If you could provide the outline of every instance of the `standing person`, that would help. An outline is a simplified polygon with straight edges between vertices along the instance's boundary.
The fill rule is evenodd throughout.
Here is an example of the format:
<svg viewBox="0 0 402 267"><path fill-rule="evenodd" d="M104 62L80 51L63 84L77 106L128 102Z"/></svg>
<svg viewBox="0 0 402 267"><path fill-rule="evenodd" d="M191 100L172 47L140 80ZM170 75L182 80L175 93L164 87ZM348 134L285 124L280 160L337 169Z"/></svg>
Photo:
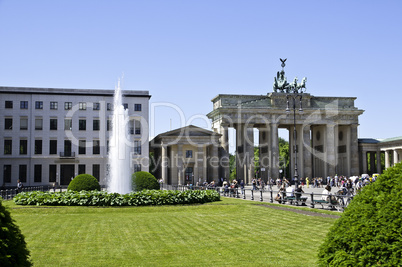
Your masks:
<svg viewBox="0 0 402 267"><path fill-rule="evenodd" d="M253 190L257 190L258 189L257 186L257 182L255 178L253 178L252 182Z"/></svg>
<svg viewBox="0 0 402 267"><path fill-rule="evenodd" d="M241 180L240 183L241 193L243 196L244 192L244 180Z"/></svg>
<svg viewBox="0 0 402 267"><path fill-rule="evenodd" d="M265 184L264 180L260 178L260 186L261 190L265 190Z"/></svg>
<svg viewBox="0 0 402 267"><path fill-rule="evenodd" d="M21 181L18 179L17 182L17 189L18 193L22 192L23 185Z"/></svg>
<svg viewBox="0 0 402 267"><path fill-rule="evenodd" d="M310 178L306 177L306 185L308 189L309 187L309 179Z"/></svg>
<svg viewBox="0 0 402 267"><path fill-rule="evenodd" d="M276 182L278 189L281 187L281 182L280 178L277 178Z"/></svg>

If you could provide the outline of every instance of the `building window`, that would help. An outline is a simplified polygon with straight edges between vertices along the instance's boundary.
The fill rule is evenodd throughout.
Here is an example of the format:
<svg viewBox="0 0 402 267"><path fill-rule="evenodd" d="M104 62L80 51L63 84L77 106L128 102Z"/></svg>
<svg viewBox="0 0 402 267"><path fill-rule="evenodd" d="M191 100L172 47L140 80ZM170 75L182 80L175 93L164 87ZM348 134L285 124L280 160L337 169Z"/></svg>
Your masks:
<svg viewBox="0 0 402 267"><path fill-rule="evenodd" d="M72 108L72 102L65 102L64 105L64 109L67 110L71 110Z"/></svg>
<svg viewBox="0 0 402 267"><path fill-rule="evenodd" d="M3 172L3 179L4 183L11 183L11 165L4 165Z"/></svg>
<svg viewBox="0 0 402 267"><path fill-rule="evenodd" d="M50 183L55 182L56 182L57 172L57 165L53 164L50 164L49 167L49 181Z"/></svg>
<svg viewBox="0 0 402 267"><path fill-rule="evenodd" d="M93 122L93 130L95 131L99 131L100 129L100 120L98 119L94 119Z"/></svg>
<svg viewBox="0 0 402 267"><path fill-rule="evenodd" d="M86 140L79 140L79 154L86 154Z"/></svg>
<svg viewBox="0 0 402 267"><path fill-rule="evenodd" d="M34 153L38 155L42 154L42 140L41 140L37 139L39 140L35 140L35 146L34 151L35 149Z"/></svg>
<svg viewBox="0 0 402 267"><path fill-rule="evenodd" d="M28 118L20 118L20 130L28 130Z"/></svg>
<svg viewBox="0 0 402 267"><path fill-rule="evenodd" d="M36 118L35 121L35 130L42 130L43 128L43 119L41 118Z"/></svg>
<svg viewBox="0 0 402 267"><path fill-rule="evenodd" d="M75 154L75 152L73 155L72 150L72 141L70 140L64 140L64 156L68 157L73 156L74 158Z"/></svg>
<svg viewBox="0 0 402 267"><path fill-rule="evenodd" d="M142 109L142 105L140 104L134 104L134 111L141 111Z"/></svg>
<svg viewBox="0 0 402 267"><path fill-rule="evenodd" d="M38 182L38 183L42 181L42 165L36 164L38 165L34 165L34 182Z"/></svg>
<svg viewBox="0 0 402 267"><path fill-rule="evenodd" d="M92 174L99 182L100 174L100 165L98 164L93 164L92 169Z"/></svg>
<svg viewBox="0 0 402 267"><path fill-rule="evenodd" d="M65 119L64 122L64 130L72 130L72 119Z"/></svg>
<svg viewBox="0 0 402 267"><path fill-rule="evenodd" d="M108 111L112 110L112 104L111 103L107 103L107 109Z"/></svg>
<svg viewBox="0 0 402 267"><path fill-rule="evenodd" d="M134 140L134 154L137 155L141 155L141 141L136 140L135 142Z"/></svg>
<svg viewBox="0 0 402 267"><path fill-rule="evenodd" d="M86 130L86 120L84 119L80 119L79 122L79 130L84 130L82 131Z"/></svg>
<svg viewBox="0 0 402 267"><path fill-rule="evenodd" d="M5 139L4 142L4 154L7 155L11 155L12 153L12 140L10 139Z"/></svg>
<svg viewBox="0 0 402 267"><path fill-rule="evenodd" d="M192 158L193 156L193 151L191 150L186 150L186 158Z"/></svg>
<svg viewBox="0 0 402 267"><path fill-rule="evenodd" d="M141 164L134 164L134 173L140 171L141 171Z"/></svg>
<svg viewBox="0 0 402 267"><path fill-rule="evenodd" d="M107 122L107 131L110 131L111 129L111 120L108 119Z"/></svg>
<svg viewBox="0 0 402 267"><path fill-rule="evenodd" d="M93 154L100 154L100 141L98 140L94 140L93 143Z"/></svg>
<svg viewBox="0 0 402 267"><path fill-rule="evenodd" d="M43 109L43 101L36 101L35 104L35 109Z"/></svg>
<svg viewBox="0 0 402 267"><path fill-rule="evenodd" d="M20 101L20 109L28 109L28 101Z"/></svg>
<svg viewBox="0 0 402 267"><path fill-rule="evenodd" d="M50 140L49 143L49 154L57 154L57 140Z"/></svg>
<svg viewBox="0 0 402 267"><path fill-rule="evenodd" d="M20 181L23 183L25 183L27 178L27 165L19 165L19 176L18 176Z"/></svg>
<svg viewBox="0 0 402 267"><path fill-rule="evenodd" d="M11 118L5 118L5 130L12 130L13 119Z"/></svg>
<svg viewBox="0 0 402 267"><path fill-rule="evenodd" d="M136 135L140 135L141 133L141 126L140 121L135 121L135 133Z"/></svg>
<svg viewBox="0 0 402 267"><path fill-rule="evenodd" d="M57 130L57 119L50 119L50 130Z"/></svg>
<svg viewBox="0 0 402 267"><path fill-rule="evenodd" d="M93 102L93 110L100 110L100 103L99 102L95 102L94 104Z"/></svg>
<svg viewBox="0 0 402 267"><path fill-rule="evenodd" d="M20 140L20 155L27 155L27 153L28 141L26 140Z"/></svg>
<svg viewBox="0 0 402 267"><path fill-rule="evenodd" d="M79 110L86 110L86 102L79 102Z"/></svg>
<svg viewBox="0 0 402 267"><path fill-rule="evenodd" d="M58 102L50 102L50 109L53 110L57 110L58 108Z"/></svg>
<svg viewBox="0 0 402 267"><path fill-rule="evenodd" d="M85 169L86 171L86 165L84 164L79 164L78 167L78 174L85 174L86 173Z"/></svg>
<svg viewBox="0 0 402 267"><path fill-rule="evenodd" d="M13 101L5 101L5 108L10 109L14 108L13 107Z"/></svg>
<svg viewBox="0 0 402 267"><path fill-rule="evenodd" d="M123 106L125 110L128 109L128 103L123 103Z"/></svg>

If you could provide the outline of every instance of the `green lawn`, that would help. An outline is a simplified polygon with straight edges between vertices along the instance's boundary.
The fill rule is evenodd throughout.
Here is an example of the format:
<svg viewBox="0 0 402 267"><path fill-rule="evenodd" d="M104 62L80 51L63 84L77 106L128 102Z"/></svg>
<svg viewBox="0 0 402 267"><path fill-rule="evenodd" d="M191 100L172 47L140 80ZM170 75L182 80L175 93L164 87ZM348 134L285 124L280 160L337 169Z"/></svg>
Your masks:
<svg viewBox="0 0 402 267"><path fill-rule="evenodd" d="M52 207L18 206L9 201L3 201L4 205L10 208L11 214L25 236L34 266L186 266L315 266L317 249L335 219L307 215L264 207L250 201L223 198L223 201L201 205L179 206L102 208L96 207Z"/></svg>

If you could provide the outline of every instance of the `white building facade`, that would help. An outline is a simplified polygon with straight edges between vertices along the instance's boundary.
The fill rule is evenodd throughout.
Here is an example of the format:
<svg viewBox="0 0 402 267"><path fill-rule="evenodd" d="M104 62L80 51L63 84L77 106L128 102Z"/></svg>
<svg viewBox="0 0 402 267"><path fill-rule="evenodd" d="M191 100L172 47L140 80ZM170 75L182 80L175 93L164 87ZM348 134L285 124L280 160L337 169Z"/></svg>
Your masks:
<svg viewBox="0 0 402 267"><path fill-rule="evenodd" d="M85 173L93 175L99 180L101 185L105 185L108 173L108 145L111 132L114 90L98 90L11 87L0 87L0 165L2 169L0 173L0 185L4 187L14 187L19 179L27 186L49 185L55 183L66 187L74 176ZM127 110L130 117L128 137L130 141L132 172L141 170L148 171L149 163L149 142L148 138L149 102L150 96L148 91L123 90L123 104Z"/></svg>

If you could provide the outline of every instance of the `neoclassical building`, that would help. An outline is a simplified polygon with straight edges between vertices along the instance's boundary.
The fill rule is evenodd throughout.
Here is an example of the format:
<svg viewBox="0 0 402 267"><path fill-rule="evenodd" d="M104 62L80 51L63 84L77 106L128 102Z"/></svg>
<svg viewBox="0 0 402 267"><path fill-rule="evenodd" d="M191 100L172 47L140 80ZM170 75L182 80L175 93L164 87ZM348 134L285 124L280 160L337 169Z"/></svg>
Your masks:
<svg viewBox="0 0 402 267"><path fill-rule="evenodd" d="M205 181L210 182L213 180L218 181L219 169L221 165L225 166L229 166L229 162L222 162L218 154L220 134L191 125L159 134L150 143L150 151L154 153L154 165L156 177L163 179L164 183L171 185L182 184L180 185L202 183Z"/></svg>
<svg viewBox="0 0 402 267"><path fill-rule="evenodd" d="M220 94L212 99L214 109L207 115L212 121L213 132L221 134L219 153L220 157L227 158L229 154L228 132L229 128L235 129L237 178L249 183L254 176L254 129L258 129L258 140L261 177L265 180L278 177L280 168L279 148L278 143L278 129L284 128L289 130L290 160L291 171L295 169L294 148L295 141L297 149L297 163L299 177L322 177L338 175L350 176L359 174L358 126L359 122L358 118L364 111L355 106L355 97L322 97L304 93L306 78L303 79L302 84L298 84L296 77L293 83L287 83L283 68L275 77L274 91L265 95L236 95ZM220 176L229 178L229 167L222 167L220 171ZM293 99L287 96L301 95L295 102L295 118L293 110L288 108L293 105ZM293 134L295 125L296 127L296 141ZM284 61L281 59L284 68Z"/></svg>
<svg viewBox="0 0 402 267"><path fill-rule="evenodd" d="M359 139L359 147L360 169L360 173L363 174L367 173L371 175L374 173L382 173L383 170L398 163L402 161L402 137L397 137L393 138L383 139L363 138ZM381 159L384 157L384 160ZM381 163L384 162L384 165Z"/></svg>

